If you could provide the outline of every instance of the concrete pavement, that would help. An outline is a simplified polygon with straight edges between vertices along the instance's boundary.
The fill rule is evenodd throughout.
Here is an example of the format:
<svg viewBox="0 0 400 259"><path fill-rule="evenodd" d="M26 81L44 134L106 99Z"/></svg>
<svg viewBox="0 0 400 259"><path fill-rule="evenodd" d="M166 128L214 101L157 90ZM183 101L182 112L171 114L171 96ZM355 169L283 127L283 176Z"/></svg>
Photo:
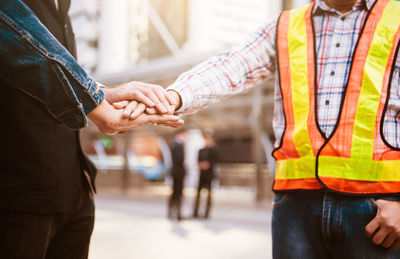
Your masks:
<svg viewBox="0 0 400 259"><path fill-rule="evenodd" d="M187 217L182 222L171 221L166 218L167 213L166 200L160 199L128 198L117 195L109 196L101 195L96 198L96 222L90 250L90 259L205 259L266 259L271 258L270 211L270 205L256 205L252 201L246 202L241 194L242 200L235 204L234 199L236 192L228 203L221 202L227 198L218 199L218 193L212 212L211 219L207 220L187 218L192 213L192 198L186 198L182 214ZM230 191L222 190L220 195L229 195Z"/></svg>

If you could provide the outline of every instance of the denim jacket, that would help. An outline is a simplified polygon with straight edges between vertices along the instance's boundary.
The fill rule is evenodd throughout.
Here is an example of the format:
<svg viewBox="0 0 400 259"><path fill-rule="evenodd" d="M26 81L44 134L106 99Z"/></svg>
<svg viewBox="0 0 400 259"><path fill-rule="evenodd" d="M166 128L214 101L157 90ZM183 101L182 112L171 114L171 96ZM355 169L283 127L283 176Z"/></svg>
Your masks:
<svg viewBox="0 0 400 259"><path fill-rule="evenodd" d="M55 119L63 123L70 129L80 129L87 125L86 115L100 104L104 98L104 94L100 89L98 85L85 71L39 20L36 16L21 0L0 0L0 78L15 87L43 103Z"/></svg>

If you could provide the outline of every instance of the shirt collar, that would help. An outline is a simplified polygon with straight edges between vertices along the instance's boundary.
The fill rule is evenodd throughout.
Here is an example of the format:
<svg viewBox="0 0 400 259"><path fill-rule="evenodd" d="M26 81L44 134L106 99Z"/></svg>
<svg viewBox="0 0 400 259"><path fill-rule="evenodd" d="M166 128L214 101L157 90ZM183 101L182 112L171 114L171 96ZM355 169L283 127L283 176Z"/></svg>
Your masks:
<svg viewBox="0 0 400 259"><path fill-rule="evenodd" d="M328 6L324 0L315 0L315 6L314 4L313 12L314 14L319 11L326 12L337 12L336 10ZM354 6L353 5L353 10L362 9L366 9L369 11L377 0L357 0Z"/></svg>

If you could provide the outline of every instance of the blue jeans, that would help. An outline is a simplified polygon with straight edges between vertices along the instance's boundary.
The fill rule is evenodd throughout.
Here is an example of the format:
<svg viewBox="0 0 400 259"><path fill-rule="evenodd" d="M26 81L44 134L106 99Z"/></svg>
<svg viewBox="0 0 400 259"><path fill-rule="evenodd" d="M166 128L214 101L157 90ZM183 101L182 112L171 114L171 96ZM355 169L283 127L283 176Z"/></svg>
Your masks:
<svg viewBox="0 0 400 259"><path fill-rule="evenodd" d="M276 193L274 197L274 204L272 220L273 259L321 259L325 258L350 259L370 259L400 258L400 250L392 250L374 245L370 239L366 237L364 229L367 224L375 217L377 210L375 200L379 198L390 200L399 199L395 196L373 197L362 197L348 196L322 191L294 191L296 192Z"/></svg>

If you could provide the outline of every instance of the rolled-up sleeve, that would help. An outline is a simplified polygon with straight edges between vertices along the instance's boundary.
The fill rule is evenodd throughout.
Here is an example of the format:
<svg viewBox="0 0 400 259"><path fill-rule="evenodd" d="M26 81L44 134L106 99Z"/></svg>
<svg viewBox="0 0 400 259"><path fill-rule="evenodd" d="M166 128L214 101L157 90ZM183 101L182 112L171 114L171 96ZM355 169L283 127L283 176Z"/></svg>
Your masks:
<svg viewBox="0 0 400 259"><path fill-rule="evenodd" d="M260 82L273 76L275 69L275 32L277 19L276 19L262 27L249 36L248 40L244 44L236 46L229 50L221 52L215 56L201 63L188 72L182 74L167 90L173 90L179 93L182 100L182 104L177 113L186 113L195 112L217 101L235 94L245 91Z"/></svg>
<svg viewBox="0 0 400 259"><path fill-rule="evenodd" d="M32 11L21 0L2 0L0 4L0 76L3 81L42 102L47 108L54 118L72 129L78 129L87 126L86 115L99 105L104 98L104 94L101 90L99 85L95 82L38 19Z"/></svg>

